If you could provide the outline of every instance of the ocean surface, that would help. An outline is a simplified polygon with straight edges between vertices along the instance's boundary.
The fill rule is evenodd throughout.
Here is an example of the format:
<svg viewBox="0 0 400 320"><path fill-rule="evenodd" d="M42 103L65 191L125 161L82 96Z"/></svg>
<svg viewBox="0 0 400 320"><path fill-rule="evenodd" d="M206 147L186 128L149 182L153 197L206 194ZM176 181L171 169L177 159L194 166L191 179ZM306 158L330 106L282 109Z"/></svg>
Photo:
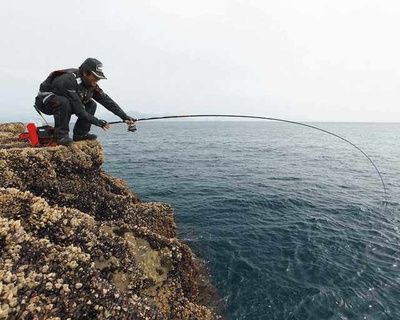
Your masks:
<svg viewBox="0 0 400 320"><path fill-rule="evenodd" d="M343 136L359 146L369 155L381 172L387 188L388 196L386 207L381 180L371 163L355 148L336 138L315 130L289 124L265 121L150 121L139 123L137 133L127 133L125 125L116 125L107 133L99 132L105 151L105 170L126 180L143 201L160 201L170 203L175 209L179 235L207 265L214 283L226 308L227 319L400 319L400 183L400 124L346 123L312 123L317 126Z"/></svg>

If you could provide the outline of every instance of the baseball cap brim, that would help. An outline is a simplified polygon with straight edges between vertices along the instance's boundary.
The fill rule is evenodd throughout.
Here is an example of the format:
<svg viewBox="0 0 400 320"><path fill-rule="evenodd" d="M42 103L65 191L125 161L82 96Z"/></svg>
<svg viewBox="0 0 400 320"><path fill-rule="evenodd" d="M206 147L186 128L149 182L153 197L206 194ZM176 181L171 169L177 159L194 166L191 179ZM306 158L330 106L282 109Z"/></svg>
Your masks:
<svg viewBox="0 0 400 320"><path fill-rule="evenodd" d="M104 74L104 73L97 71L91 71L97 78L102 79L107 79Z"/></svg>

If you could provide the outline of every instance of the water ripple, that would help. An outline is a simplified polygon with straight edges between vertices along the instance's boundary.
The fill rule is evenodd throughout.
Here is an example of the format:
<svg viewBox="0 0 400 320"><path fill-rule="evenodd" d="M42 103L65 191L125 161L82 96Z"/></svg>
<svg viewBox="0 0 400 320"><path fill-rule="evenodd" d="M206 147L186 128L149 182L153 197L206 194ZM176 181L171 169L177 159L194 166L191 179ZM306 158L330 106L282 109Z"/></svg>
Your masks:
<svg viewBox="0 0 400 320"><path fill-rule="evenodd" d="M319 126L345 136L364 149L373 159L381 170L390 194L387 209L382 208L383 191L380 181L369 162L355 150L342 142L302 128L261 122L241 122L239 135L237 122L159 122L140 125L136 135L128 135L118 131L111 135L99 134L104 142L106 157L106 170L127 180L143 200L169 202L175 207L180 236L207 262L214 281L226 302L228 319L400 319L400 205L400 187L397 178L400 174L398 139L400 132L400 125L372 124L319 124Z"/></svg>

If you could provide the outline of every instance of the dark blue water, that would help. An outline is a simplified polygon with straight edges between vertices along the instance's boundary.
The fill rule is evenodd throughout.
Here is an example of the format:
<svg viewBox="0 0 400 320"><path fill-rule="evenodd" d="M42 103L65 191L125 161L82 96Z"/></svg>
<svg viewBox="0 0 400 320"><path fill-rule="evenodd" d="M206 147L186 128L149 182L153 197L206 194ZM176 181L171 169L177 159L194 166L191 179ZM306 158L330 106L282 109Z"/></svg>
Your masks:
<svg viewBox="0 0 400 320"><path fill-rule="evenodd" d="M399 144L400 124L355 124L321 123L316 125L344 136L360 146L374 160L381 171L388 188L389 204L386 210L382 204L384 195L379 177L370 163L360 152L342 141L318 131L287 124L267 122L155 122L139 123L136 134L126 133L124 126L114 127L111 133L101 134L106 156L105 170L126 180L143 201L166 201L175 208L179 234L208 265L213 280L226 304L229 319L400 319L400 230L399 205L400 149Z"/></svg>

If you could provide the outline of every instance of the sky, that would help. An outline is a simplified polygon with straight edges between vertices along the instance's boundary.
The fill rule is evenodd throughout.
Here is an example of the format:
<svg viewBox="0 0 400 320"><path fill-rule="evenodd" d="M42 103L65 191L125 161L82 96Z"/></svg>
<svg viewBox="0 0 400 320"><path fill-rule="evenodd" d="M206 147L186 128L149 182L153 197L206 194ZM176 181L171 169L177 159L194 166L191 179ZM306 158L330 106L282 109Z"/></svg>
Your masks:
<svg viewBox="0 0 400 320"><path fill-rule="evenodd" d="M239 0L180 0L48 1L0 0L0 120L15 121L37 117L32 105L40 84L52 70L77 67L88 57L95 57L102 61L107 79L100 81L100 85L124 110L150 114L177 114L222 113L255 115L301 121L400 122L400 2L393 0ZM115 120L116 116L100 107L97 114L107 120Z"/></svg>

